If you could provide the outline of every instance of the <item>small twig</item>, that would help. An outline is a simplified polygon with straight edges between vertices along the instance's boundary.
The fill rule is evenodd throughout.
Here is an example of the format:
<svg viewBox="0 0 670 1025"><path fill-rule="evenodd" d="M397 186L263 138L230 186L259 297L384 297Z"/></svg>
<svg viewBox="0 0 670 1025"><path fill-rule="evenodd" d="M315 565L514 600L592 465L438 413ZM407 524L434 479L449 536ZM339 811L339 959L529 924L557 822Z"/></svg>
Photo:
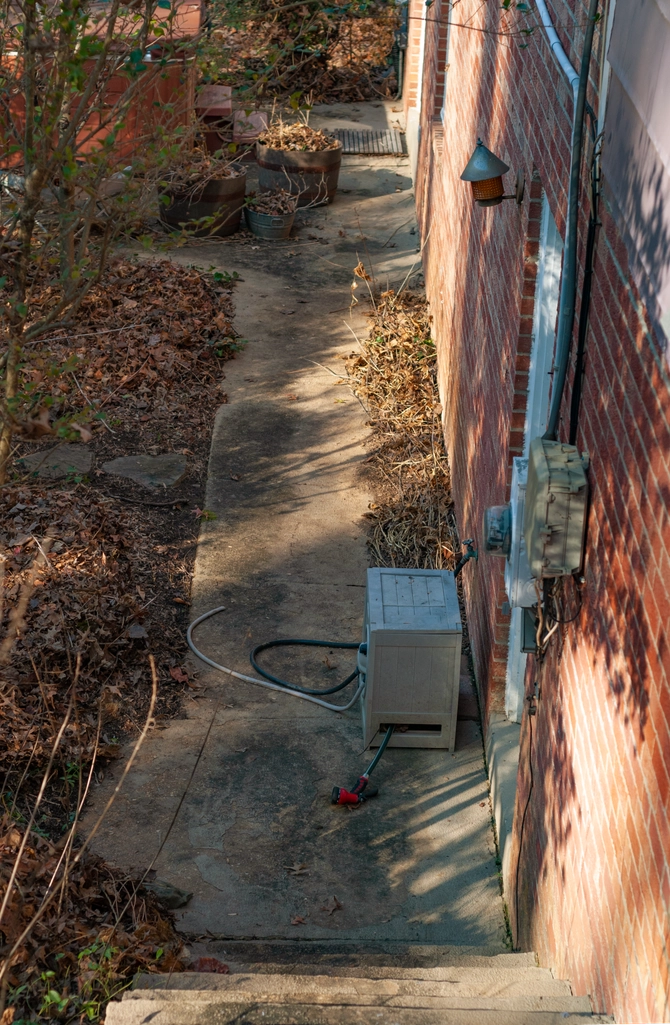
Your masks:
<svg viewBox="0 0 670 1025"><path fill-rule="evenodd" d="M10 614L7 633L0 647L0 666L8 663L11 652L22 625L27 608L29 600L34 590L38 572L47 561L48 553L53 541L53 537L45 537L43 546L38 543L39 552L31 565L27 581L23 583L17 604Z"/></svg>
<svg viewBox="0 0 670 1025"><path fill-rule="evenodd" d="M331 369L324 365L316 361L309 359L305 357L302 357L304 360L324 369L335 377L344 380L348 380L348 375L340 375L335 372Z"/></svg>
<svg viewBox="0 0 670 1025"><path fill-rule="evenodd" d="M83 389L78 380L74 371L70 371L73 378L78 389L91 409L96 409L95 405ZM116 434L106 422L105 418L100 418L100 421L107 430L112 436L116 437Z"/></svg>

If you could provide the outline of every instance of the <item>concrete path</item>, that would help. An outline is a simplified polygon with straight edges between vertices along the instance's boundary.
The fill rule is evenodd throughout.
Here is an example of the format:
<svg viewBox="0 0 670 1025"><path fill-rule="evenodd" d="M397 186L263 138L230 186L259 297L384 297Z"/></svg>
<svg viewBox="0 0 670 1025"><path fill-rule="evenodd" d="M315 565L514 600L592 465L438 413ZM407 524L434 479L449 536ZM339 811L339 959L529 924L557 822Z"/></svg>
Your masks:
<svg viewBox="0 0 670 1025"><path fill-rule="evenodd" d="M294 698L235 681L200 665L199 681L207 689L187 703L186 717L151 735L102 832L96 849L114 862L137 869L149 863L170 822L215 711L213 728L178 818L156 866L159 876L193 892L193 899L177 918L191 935L241 939L373 941L471 945L502 952L505 937L479 725L471 719L459 721L456 752L388 750L375 775L381 796L356 811L330 805L332 785L351 785L370 759L362 753L359 710L338 715ZM180 250L177 259L238 272L236 327L249 344L226 369L227 404L219 410L213 440L205 507L217 516L203 525L193 590L193 617L219 604L227 610L198 629L196 641L209 656L247 674L252 644L287 636L359 641L361 632L367 551L364 515L371 500L361 467L366 455L366 413L344 381L344 359L366 330L362 303L349 314L352 269L360 258L383 285L398 286L418 263L407 158L344 158L338 197L331 207L301 214L297 238L286 243L229 242ZM353 651L268 653L264 663L280 675L322 688L343 679L355 666ZM382 106L358 104L360 123L376 127L400 115ZM325 124L333 113L342 121L344 108L317 112ZM106 798L114 779L99 788L96 803Z"/></svg>

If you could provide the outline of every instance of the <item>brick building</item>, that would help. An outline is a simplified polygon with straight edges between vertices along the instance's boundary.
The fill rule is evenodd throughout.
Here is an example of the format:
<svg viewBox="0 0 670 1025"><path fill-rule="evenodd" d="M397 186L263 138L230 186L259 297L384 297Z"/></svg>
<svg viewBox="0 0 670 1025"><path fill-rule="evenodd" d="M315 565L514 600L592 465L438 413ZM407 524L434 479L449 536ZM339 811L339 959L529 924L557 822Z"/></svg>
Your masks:
<svg viewBox="0 0 670 1025"><path fill-rule="evenodd" d="M483 509L509 500L514 465L546 427L555 367L555 331L564 273L573 116L589 12L583 0L496 4L471 0L410 0L404 95L427 289L438 350L445 430L460 534L477 538L479 554L463 571L475 670L485 716L486 742L512 933L518 947L537 950L541 960L618 1021L670 1021L670 499L670 157L670 3L662 0L600 0L588 76L577 211L576 306L557 436L589 454L589 504L582 574L558 579L554 607L560 620L542 658L520 651L524 610L510 607L501 560L483 553ZM503 180L510 195L524 182L523 200L483 208L474 203L471 186L460 178L479 138L511 168ZM597 186L589 317L585 320L585 273L595 177Z"/></svg>

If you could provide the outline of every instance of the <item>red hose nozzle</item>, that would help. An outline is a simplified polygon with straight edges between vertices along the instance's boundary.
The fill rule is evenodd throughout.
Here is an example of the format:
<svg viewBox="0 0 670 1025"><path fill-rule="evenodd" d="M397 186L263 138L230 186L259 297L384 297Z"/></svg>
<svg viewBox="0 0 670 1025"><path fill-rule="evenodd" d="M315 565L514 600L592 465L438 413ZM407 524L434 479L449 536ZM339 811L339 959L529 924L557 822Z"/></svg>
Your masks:
<svg viewBox="0 0 670 1025"><path fill-rule="evenodd" d="M331 803L338 805L358 805L371 798L377 795L378 790L375 786L367 790L369 777L364 774L357 781L350 792L343 788L334 787L331 796Z"/></svg>

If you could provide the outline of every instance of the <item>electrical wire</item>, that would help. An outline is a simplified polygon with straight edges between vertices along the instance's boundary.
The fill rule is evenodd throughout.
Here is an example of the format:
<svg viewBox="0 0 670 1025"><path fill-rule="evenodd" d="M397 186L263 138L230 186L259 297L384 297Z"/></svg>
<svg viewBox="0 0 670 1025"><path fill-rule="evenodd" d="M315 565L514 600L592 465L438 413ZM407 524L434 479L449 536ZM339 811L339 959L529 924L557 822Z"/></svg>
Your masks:
<svg viewBox="0 0 670 1025"><path fill-rule="evenodd" d="M330 703L294 687L273 683L266 680L242 674L227 667L206 656L195 644L192 637L193 632L196 627L213 616L226 610L225 605L210 610L197 618L189 626L187 632L187 643L195 655L204 662L214 668L244 682L255 684L274 691L278 691L313 703L332 711L340 712L345 711L352 707L363 693L365 685L363 681L360 682L354 695L346 705L338 705ZM355 677L359 675L356 669ZM321 642L329 646L328 642ZM357 648L359 645L351 645Z"/></svg>
<svg viewBox="0 0 670 1025"><path fill-rule="evenodd" d="M561 617L558 613L557 601L556 600L557 594L558 580L564 578L556 578L554 584L548 591L548 595L551 600L552 609L547 608L546 617L552 620L557 624L564 625L574 622L579 616L582 610L583 604L583 599L581 591L577 589L578 605L577 609L573 615L567 618Z"/></svg>
<svg viewBox="0 0 670 1025"><path fill-rule="evenodd" d="M517 949L520 949L519 942L519 880L523 842L526 821L534 786L534 777L532 761L532 745L533 741L532 716L529 709L529 753L528 758L530 781L529 790L521 821L515 878L515 907L516 913L515 917L516 935L516 943Z"/></svg>
<svg viewBox="0 0 670 1025"><path fill-rule="evenodd" d="M542 437L546 440L557 441L559 418L568 368L576 302L579 195L583 141L584 115L594 30L597 18L598 0L590 0L583 45L579 82L576 100L571 143L570 172L563 265L557 321L555 356L555 371L549 415L546 430Z"/></svg>

